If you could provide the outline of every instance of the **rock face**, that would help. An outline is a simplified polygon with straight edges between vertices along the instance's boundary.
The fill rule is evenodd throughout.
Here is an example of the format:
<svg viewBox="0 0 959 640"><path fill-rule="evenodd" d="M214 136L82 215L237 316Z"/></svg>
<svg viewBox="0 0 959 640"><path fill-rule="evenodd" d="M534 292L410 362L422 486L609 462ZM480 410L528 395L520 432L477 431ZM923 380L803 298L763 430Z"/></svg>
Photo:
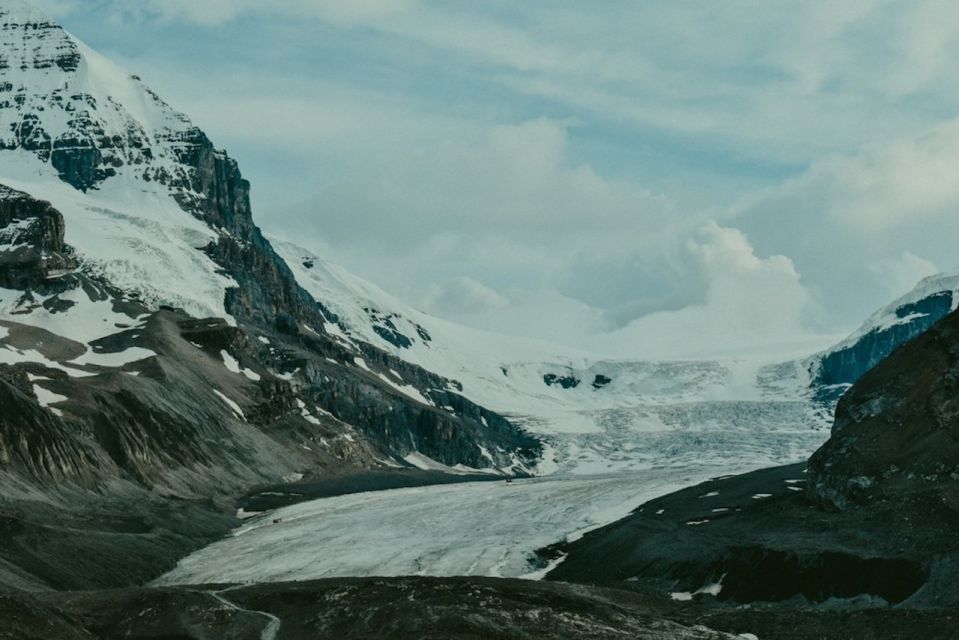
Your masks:
<svg viewBox="0 0 959 640"><path fill-rule="evenodd" d="M64 241L64 222L62 214L46 202L38 201L25 194L0 185L0 287L11 289L30 290L46 290L57 286L54 280L75 268L77 263Z"/></svg>
<svg viewBox="0 0 959 640"><path fill-rule="evenodd" d="M882 496L899 496L905 493L932 491L952 492L959 486L959 350L959 315L953 313L866 374L839 402L831 439L809 460L809 493L817 499L839 508L864 503Z"/></svg>

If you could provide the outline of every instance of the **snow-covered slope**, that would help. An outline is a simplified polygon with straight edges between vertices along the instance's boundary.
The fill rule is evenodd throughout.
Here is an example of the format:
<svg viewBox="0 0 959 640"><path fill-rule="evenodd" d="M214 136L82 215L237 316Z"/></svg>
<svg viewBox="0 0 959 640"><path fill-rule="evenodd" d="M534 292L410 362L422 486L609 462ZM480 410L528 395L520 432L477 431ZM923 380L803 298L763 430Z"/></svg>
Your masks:
<svg viewBox="0 0 959 640"><path fill-rule="evenodd" d="M197 250L215 240L219 232L182 205L195 205L206 196L196 189L197 171L188 160L199 149L203 136L184 115L173 110L139 80L82 44L36 9L21 0L4 0L0 5L0 150L0 176L6 185L52 203L68 220L65 240L77 252L87 270L154 304L171 304L196 315L228 317L223 304L226 288L235 285L208 256Z"/></svg>
<svg viewBox="0 0 959 640"><path fill-rule="evenodd" d="M273 244L302 285L338 316L338 329L346 338L369 342L461 384L464 395L515 420L547 441L553 447L541 471L561 469L583 473L642 468L667 462L680 464L706 460L752 461L761 465L799 460L817 448L828 434L829 412L810 401L809 378L802 362L773 363L751 360L657 362L613 359L534 340L500 335L460 326L415 310L370 283L292 243L273 238Z"/></svg>

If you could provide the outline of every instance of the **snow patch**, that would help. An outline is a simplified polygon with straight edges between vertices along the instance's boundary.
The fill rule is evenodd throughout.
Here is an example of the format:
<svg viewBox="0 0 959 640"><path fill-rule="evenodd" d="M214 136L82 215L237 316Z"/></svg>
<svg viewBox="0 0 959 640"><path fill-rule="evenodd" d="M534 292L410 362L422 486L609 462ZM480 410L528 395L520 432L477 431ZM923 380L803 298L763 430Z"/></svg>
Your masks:
<svg viewBox="0 0 959 640"><path fill-rule="evenodd" d="M244 421L246 421L245 415L239 405L217 389L213 389L213 393L217 395L222 401L228 405L235 415L235 416Z"/></svg>
<svg viewBox="0 0 959 640"><path fill-rule="evenodd" d="M707 584L694 592L675 592L670 594L671 598L678 601L690 601L697 595L709 595L715 597L721 594L722 588L722 582L725 577L725 573L718 582Z"/></svg>
<svg viewBox="0 0 959 640"><path fill-rule="evenodd" d="M227 369L233 373L240 374L255 382L260 380L261 376L255 372L249 369L241 367L237 359L232 356L227 350L221 350L221 356Z"/></svg>

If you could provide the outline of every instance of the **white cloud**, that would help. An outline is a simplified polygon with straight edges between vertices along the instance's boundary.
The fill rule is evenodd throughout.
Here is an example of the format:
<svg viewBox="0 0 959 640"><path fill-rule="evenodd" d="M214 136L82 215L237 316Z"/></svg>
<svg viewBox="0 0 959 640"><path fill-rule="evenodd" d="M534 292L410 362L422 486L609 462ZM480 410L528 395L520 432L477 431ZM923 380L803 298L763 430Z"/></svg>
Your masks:
<svg viewBox="0 0 959 640"><path fill-rule="evenodd" d="M711 223L703 228L687 245L690 260L699 265L708 280L708 289L705 301L678 310L650 313L611 333L597 338L595 344L608 351L616 348L633 356L656 359L708 357L763 353L779 353L790 345L805 344L810 337L807 321L815 311L813 298L802 282L791 261L780 255L763 258L757 256L747 238L741 231Z"/></svg>
<svg viewBox="0 0 959 640"><path fill-rule="evenodd" d="M430 312L445 317L461 317L468 314L476 314L503 309L509 305L509 300L488 287L466 276L461 276L442 283L431 285L425 293L424 306Z"/></svg>
<svg viewBox="0 0 959 640"><path fill-rule="evenodd" d="M569 340L633 324L662 336L673 322L695 333L715 324L738 338L780 339L776 331L805 331L819 308L830 324L852 326L931 265L954 266L954 239L959 236L959 123L951 122L959 96L959 13L945 0L770 3L742 0L719 3L614 2L599 8L578 3L445 3L432 0L289 0L275 4L247 0L103 0L93 9L78 0L40 0L136 58L131 66L239 158L253 185L257 217L273 230L322 243L331 257L410 300L424 301L439 313L524 331L542 330ZM103 30L102 8L109 6L125 28ZM726 226L705 228L691 245L685 240L711 218ZM719 347L720 335L703 333Z"/></svg>
<svg viewBox="0 0 959 640"><path fill-rule="evenodd" d="M429 250L434 258L480 262L497 271L512 268L550 271L560 268L577 251L591 246L609 248L610 241L644 243L642 235L669 226L669 202L642 189L600 177L588 164L569 165L566 127L562 123L541 119L517 124L458 131L459 139L439 140L423 138L417 154L394 155L385 150L371 156L344 180L328 185L312 202L269 216L269 223L314 230L330 244L373 247L378 254L409 256Z"/></svg>
<svg viewBox="0 0 959 640"><path fill-rule="evenodd" d="M942 271L935 264L908 251L903 251L899 256L883 259L871 265L870 269L882 282L888 288L890 300L899 297L914 288L921 279L936 274Z"/></svg>
<svg viewBox="0 0 959 640"><path fill-rule="evenodd" d="M32 4L44 12L51 16L58 17L68 16L81 9L74 0L28 0Z"/></svg>
<svg viewBox="0 0 959 640"><path fill-rule="evenodd" d="M210 26L221 25L246 14L255 13L277 16L323 19L346 25L381 19L409 9L416 0L351 0L347 3L336 0L285 0L273 3L265 3L260 0L205 0L198 2L191 0L113 0L114 7L117 12L140 19L148 15L156 16L165 21L188 21ZM66 4L65 0L59 0L59 5Z"/></svg>
<svg viewBox="0 0 959 640"><path fill-rule="evenodd" d="M954 214L959 203L959 120L938 127L922 136L872 147L854 156L837 158L817 163L807 175L784 189L786 193L798 191L818 191L828 195L829 213L834 219L866 232L884 231L899 225L920 223L925 219Z"/></svg>
<svg viewBox="0 0 959 640"><path fill-rule="evenodd" d="M919 134L875 144L852 154L835 156L815 162L803 175L745 198L732 209L735 225L748 231L755 245L763 251L788 254L826 304L829 315L849 326L889 301L890 292L902 293L908 279L935 266L952 269L957 263L954 245L959 229L959 119L935 126ZM904 257L904 250L923 257L917 260Z"/></svg>
<svg viewBox="0 0 959 640"><path fill-rule="evenodd" d="M551 289L527 289L511 288L500 294L468 278L458 278L432 290L427 302L427 310L465 325L498 332L581 346L585 336L606 332L608 325L601 311Z"/></svg>

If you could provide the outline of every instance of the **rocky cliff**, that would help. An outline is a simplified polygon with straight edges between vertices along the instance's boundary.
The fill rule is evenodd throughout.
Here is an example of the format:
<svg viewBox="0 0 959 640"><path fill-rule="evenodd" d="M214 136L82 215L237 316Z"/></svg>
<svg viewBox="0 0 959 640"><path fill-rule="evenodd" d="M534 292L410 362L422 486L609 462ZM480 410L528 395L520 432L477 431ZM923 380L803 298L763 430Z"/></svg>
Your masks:
<svg viewBox="0 0 959 640"><path fill-rule="evenodd" d="M953 313L863 376L839 402L831 438L809 461L808 492L817 499L839 508L908 493L932 491L950 496L959 486L959 338L959 314Z"/></svg>

